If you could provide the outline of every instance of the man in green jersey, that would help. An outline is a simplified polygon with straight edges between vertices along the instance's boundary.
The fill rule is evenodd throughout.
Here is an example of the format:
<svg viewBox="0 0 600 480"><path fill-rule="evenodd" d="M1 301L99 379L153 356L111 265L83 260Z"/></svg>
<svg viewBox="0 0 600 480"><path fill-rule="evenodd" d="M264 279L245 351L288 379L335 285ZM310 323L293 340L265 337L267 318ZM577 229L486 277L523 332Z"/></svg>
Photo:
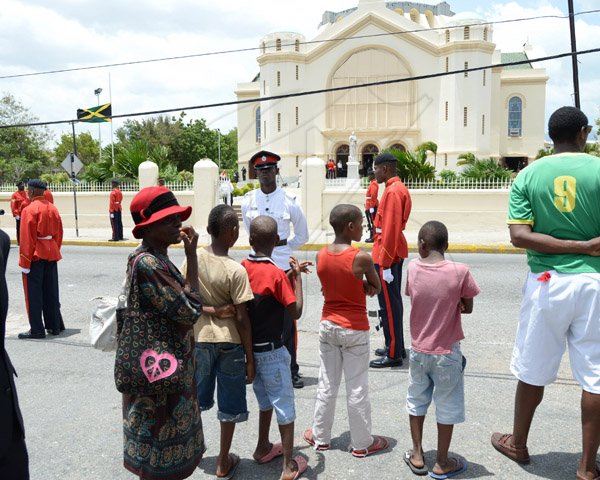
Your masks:
<svg viewBox="0 0 600 480"><path fill-rule="evenodd" d="M523 170L514 181L510 194L508 221L512 245L527 249L529 270L510 369L519 380L515 397L514 423L512 434L493 433L491 442L498 451L518 463L529 463L527 438L536 408L542 400L545 386L554 382L567 343L573 375L582 387L582 409L583 449L576 476L580 480L595 479L600 476L596 462L600 439L600 238L600 158L583 153L591 127L586 116L576 107L562 107L553 113L549 120L549 134L554 143L554 155L542 158Z"/></svg>

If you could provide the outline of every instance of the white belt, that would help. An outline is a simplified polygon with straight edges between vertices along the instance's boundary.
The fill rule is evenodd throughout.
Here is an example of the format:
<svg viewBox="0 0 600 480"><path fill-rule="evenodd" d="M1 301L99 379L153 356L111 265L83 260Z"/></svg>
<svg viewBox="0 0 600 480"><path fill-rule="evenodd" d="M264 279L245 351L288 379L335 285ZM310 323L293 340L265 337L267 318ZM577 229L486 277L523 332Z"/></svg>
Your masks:
<svg viewBox="0 0 600 480"><path fill-rule="evenodd" d="M37 237L38 240L51 240L53 238L52 235L47 235L49 236L41 237Z"/></svg>
<svg viewBox="0 0 600 480"><path fill-rule="evenodd" d="M382 229L381 228L377 228L375 229L376 233L382 233Z"/></svg>

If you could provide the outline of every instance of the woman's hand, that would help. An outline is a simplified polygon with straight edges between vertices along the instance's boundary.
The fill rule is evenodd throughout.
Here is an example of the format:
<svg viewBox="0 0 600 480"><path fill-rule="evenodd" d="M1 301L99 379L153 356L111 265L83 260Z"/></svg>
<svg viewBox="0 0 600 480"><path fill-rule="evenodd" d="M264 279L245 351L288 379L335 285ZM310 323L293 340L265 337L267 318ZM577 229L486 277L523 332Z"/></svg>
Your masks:
<svg viewBox="0 0 600 480"><path fill-rule="evenodd" d="M192 226L185 226L180 229L180 233L184 246L186 257L197 254L196 253L199 236Z"/></svg>

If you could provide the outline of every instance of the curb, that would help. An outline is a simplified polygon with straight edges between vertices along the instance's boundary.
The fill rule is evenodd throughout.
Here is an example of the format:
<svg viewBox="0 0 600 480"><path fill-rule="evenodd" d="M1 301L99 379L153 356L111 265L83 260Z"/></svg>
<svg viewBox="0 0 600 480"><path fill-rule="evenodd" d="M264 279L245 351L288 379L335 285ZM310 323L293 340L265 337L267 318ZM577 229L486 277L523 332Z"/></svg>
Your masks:
<svg viewBox="0 0 600 480"><path fill-rule="evenodd" d="M509 243L499 243L497 244L451 244L446 252L451 253L478 253L501 254L525 254L525 249L516 248ZM113 242L96 240L71 240L63 240L63 245L76 246L92 246L136 248L140 242L128 241ZM319 251L329 243L310 243L303 246L298 250L305 251ZM367 251L372 251L372 244L368 243L355 243L356 246ZM235 246L230 250L248 250L250 246L241 245ZM417 244L409 244L408 248L410 252L418 252ZM174 245L169 248L183 248L183 245ZM12 239L11 244L16 245L16 241ZM202 247L207 245L198 245Z"/></svg>

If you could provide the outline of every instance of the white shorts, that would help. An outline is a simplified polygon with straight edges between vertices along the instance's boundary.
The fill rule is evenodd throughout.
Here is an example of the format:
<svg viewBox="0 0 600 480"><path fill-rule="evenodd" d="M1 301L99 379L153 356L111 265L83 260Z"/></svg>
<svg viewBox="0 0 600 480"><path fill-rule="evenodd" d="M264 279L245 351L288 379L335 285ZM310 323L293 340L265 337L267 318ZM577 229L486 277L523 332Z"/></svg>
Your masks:
<svg viewBox="0 0 600 480"><path fill-rule="evenodd" d="M574 378L578 381L584 390L594 394L600 394L600 273L562 274L550 270L550 278L546 281L539 281L540 274L529 273L524 288L519 322L511 364L511 371L520 380L530 385L545 386L555 381L566 344L568 344L571 367Z"/></svg>

